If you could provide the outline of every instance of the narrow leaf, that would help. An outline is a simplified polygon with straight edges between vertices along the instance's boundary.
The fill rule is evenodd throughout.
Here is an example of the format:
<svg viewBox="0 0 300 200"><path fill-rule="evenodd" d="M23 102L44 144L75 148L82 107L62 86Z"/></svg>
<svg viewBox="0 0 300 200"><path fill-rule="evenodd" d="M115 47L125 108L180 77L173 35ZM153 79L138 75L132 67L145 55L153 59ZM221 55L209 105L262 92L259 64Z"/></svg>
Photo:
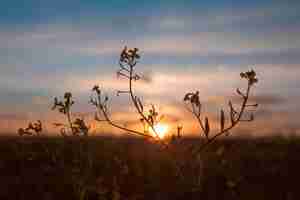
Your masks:
<svg viewBox="0 0 300 200"><path fill-rule="evenodd" d="M207 117L205 117L205 136L208 137L209 136L210 128L209 122Z"/></svg>
<svg viewBox="0 0 300 200"><path fill-rule="evenodd" d="M231 120L231 124L234 125L235 121L234 117L234 113L232 111L230 116Z"/></svg>
<svg viewBox="0 0 300 200"><path fill-rule="evenodd" d="M234 114L235 116L235 111L231 102L232 101L229 101L230 113L230 117L232 125L235 123Z"/></svg>
<svg viewBox="0 0 300 200"><path fill-rule="evenodd" d="M221 120L220 118L221 131L225 130L224 129L225 119L225 115L223 110L221 110Z"/></svg>

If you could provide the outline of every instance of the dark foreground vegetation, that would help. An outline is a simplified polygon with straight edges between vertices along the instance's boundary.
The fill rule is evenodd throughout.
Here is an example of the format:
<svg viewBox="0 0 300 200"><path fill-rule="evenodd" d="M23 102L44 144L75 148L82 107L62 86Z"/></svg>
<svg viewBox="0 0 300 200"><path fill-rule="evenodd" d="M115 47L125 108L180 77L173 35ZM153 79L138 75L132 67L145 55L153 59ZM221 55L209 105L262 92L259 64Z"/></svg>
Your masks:
<svg viewBox="0 0 300 200"><path fill-rule="evenodd" d="M213 128L211 121L204 113L199 91L187 92L183 98L186 108L193 116L201 129L197 140L186 139L182 134L183 125L177 124L177 133L172 133L166 138L162 137L162 132L158 128L165 117L153 104L145 105L134 89L135 82L144 78L136 70L136 66L141 56L136 48L130 49L125 46L120 55L117 76L127 80L127 90L117 90L117 96L124 95L128 96L138 116L136 120L144 130L133 129L115 121L110 115L110 98L106 94L104 89L98 85L93 86L89 102L95 109L94 120L98 123L105 123L127 134L139 136L144 140L131 139L91 138L89 134L91 127L82 117L74 117L72 108L75 103L71 92L65 92L62 98L55 97L52 109L65 116L66 123L56 122L52 124L60 130L61 138L52 139L43 138L43 122L38 120L18 129L19 138L9 138L3 139L3 160L1 165L3 176L0 197L7 199L75 199L81 200L94 199L130 200L145 199L157 200L162 199L240 199L242 194L252 199L250 193L255 192L264 199L264 194L272 194L267 189L250 185L243 185L244 182L251 182L253 175L247 177L248 170L252 172L262 168L261 172L253 173L260 183L267 177L262 178L262 174L266 175L263 166L269 163L260 162L261 158L253 156L249 158L247 153L261 150L247 145L247 141L237 141L243 148L232 147L230 142L224 140L218 147L211 145L219 138L223 136L229 136L232 130L242 122L252 122L254 118L254 111L259 106L249 102L250 92L253 86L259 82L254 69L240 73L240 78L248 84L244 89L236 88L235 92L241 101L235 102L229 100L226 114L224 108L220 108L218 126ZM249 186L255 189L251 192L242 191ZM289 195L288 199L293 194L284 192L281 196ZM271 173L277 174L277 168ZM277 192L272 198L277 197ZM238 162L237 168L234 163Z"/></svg>
<svg viewBox="0 0 300 200"><path fill-rule="evenodd" d="M163 151L156 145L144 140L134 139L122 139L97 137L81 138L23 138L1 137L0 142L0 200L27 199L25 200L38 199L42 200L73 199L87 199L94 200L107 199L120 200L126 199L130 200L147 199L151 200L182 199L231 199L255 200L264 199L281 199L285 200L300 199L299 181L300 177L300 139L295 138L285 139L279 137L251 140L241 139L220 140L210 146L201 156L200 179L193 171L193 166L186 165L184 176L180 177L176 172L174 163L171 156ZM182 145L187 145L196 141L186 139Z"/></svg>

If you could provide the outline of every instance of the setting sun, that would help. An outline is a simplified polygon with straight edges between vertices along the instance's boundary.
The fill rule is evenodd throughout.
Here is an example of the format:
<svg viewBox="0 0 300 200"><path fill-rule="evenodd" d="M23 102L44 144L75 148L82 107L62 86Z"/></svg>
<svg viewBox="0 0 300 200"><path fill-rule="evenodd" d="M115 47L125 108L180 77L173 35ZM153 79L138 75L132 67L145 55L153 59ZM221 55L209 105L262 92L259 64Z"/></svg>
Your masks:
<svg viewBox="0 0 300 200"><path fill-rule="evenodd" d="M155 125L154 124L154 128L160 138L164 138L165 137L167 133L169 128L166 124L159 123Z"/></svg>

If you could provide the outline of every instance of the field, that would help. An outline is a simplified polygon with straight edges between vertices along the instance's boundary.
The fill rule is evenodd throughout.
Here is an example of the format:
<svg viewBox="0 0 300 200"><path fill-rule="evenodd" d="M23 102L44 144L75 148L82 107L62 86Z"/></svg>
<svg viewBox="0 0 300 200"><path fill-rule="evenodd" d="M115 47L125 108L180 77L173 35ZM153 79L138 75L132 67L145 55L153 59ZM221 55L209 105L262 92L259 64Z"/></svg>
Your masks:
<svg viewBox="0 0 300 200"><path fill-rule="evenodd" d="M3 137L0 140L0 200L24 199L28 200L37 199L43 200L72 199L82 199L99 200L104 199L121 200L126 199L130 200L147 199L151 200L184 199L214 199L219 200L226 199L231 200L238 199L249 200L272 199L293 200L300 199L299 183L300 177L300 139L296 138L285 139L280 137L253 139L237 139L219 140L207 149L198 160L189 160L187 155L182 155L179 144L172 152L178 152L170 155L167 150L162 150L155 144L143 140L128 138L108 138L100 137L78 138L25 138ZM192 143L199 142L194 139L186 139L180 146L186 146ZM181 170L182 174L178 174L177 166L183 166Z"/></svg>

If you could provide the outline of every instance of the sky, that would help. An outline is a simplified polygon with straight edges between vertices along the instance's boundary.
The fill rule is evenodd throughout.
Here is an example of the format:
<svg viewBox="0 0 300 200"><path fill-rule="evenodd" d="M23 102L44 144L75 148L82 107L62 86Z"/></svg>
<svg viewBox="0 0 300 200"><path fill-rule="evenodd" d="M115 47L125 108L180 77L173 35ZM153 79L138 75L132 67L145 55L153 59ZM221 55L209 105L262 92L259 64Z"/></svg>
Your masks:
<svg viewBox="0 0 300 200"><path fill-rule="evenodd" d="M17 129L25 126L28 122L40 119L45 123L47 133L56 133L52 123L65 118L50 109L55 96L61 97L66 91L72 92L76 103L73 111L76 116L93 117L94 110L88 103L92 86L98 83L110 97L111 117L117 122L135 124L138 118L127 96L116 97L116 90L127 87L126 81L118 79L116 75L120 53L125 45L139 48L141 57L136 70L150 80L135 83L136 93L144 99L146 107L154 103L160 112L166 116L166 122L172 127L182 124L186 133L200 134L198 125L187 111L182 100L184 95L188 92L199 90L201 101L206 109L205 113L213 122L217 123L217 115L220 109L227 107L227 102L234 97L236 87L245 88L245 83L239 77L240 72L254 69L257 73L259 81L251 94L252 100L260 104L255 114L255 122L241 124L238 128L237 134L250 136L273 135L294 135L300 133L299 113L300 109L299 77L300 73L300 1L263 0L239 1L220 0L216 1L180 0L161 1L155 0L113 0L109 1L93 0L2 0L0 10L0 134L15 134ZM104 132L120 133L104 124L97 124L90 119L93 134L100 134Z"/></svg>

